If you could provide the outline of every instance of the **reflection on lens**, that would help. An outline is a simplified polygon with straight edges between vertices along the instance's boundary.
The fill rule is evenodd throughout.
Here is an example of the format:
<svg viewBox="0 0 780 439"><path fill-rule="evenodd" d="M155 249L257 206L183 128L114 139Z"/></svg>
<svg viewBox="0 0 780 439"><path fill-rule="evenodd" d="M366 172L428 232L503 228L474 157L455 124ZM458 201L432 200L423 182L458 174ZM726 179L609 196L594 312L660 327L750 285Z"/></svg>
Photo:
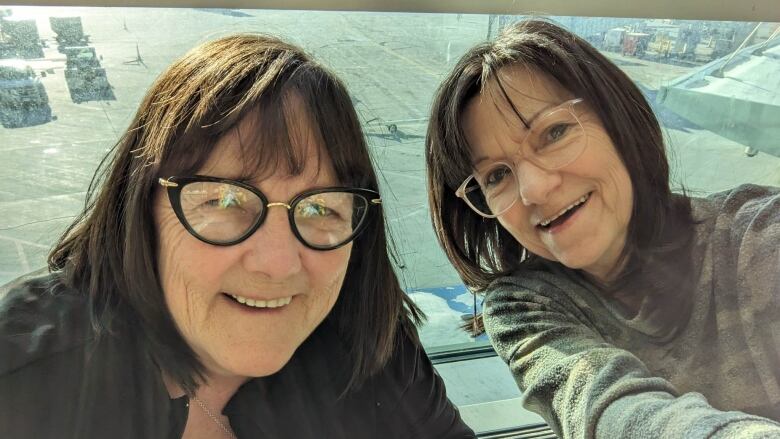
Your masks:
<svg viewBox="0 0 780 439"><path fill-rule="evenodd" d="M486 201L485 194L475 178L471 177L464 190L466 200L472 208L486 215L492 215L492 212Z"/></svg>
<svg viewBox="0 0 780 439"><path fill-rule="evenodd" d="M467 186L465 192L466 198L471 207L484 215L496 215L502 213L513 203L517 196L517 184L515 175L511 167L504 163L497 163L480 174L479 180L473 179Z"/></svg>
<svg viewBox="0 0 780 439"><path fill-rule="evenodd" d="M251 228L263 210L262 200L256 195L248 190L241 187L226 183L212 182L194 182L183 187L181 193L181 205L186 221L195 232L206 239L217 242L229 242L238 238Z"/></svg>
<svg viewBox="0 0 780 439"><path fill-rule="evenodd" d="M561 108L550 113L535 122L532 127L527 139L529 159L548 169L555 169L567 165L579 156L585 147L586 141L582 127L570 108Z"/></svg>
<svg viewBox="0 0 780 439"><path fill-rule="evenodd" d="M190 230L203 239L216 244L231 244L243 237L255 227L267 208L260 196L248 189L234 184L222 182L193 182L182 187L179 198L184 221ZM339 246L352 239L367 216L369 204L367 197L349 192L335 191L327 191L309 195L296 200L289 208L292 215L294 232L307 245L320 249L327 249ZM282 203L273 203L280 206L287 206Z"/></svg>
<svg viewBox="0 0 780 439"><path fill-rule="evenodd" d="M355 231L364 220L368 205L368 201L363 196L345 192L328 192L311 195L301 200L293 208L295 224L301 238L310 245L317 247L325 247L336 246L350 239Z"/></svg>

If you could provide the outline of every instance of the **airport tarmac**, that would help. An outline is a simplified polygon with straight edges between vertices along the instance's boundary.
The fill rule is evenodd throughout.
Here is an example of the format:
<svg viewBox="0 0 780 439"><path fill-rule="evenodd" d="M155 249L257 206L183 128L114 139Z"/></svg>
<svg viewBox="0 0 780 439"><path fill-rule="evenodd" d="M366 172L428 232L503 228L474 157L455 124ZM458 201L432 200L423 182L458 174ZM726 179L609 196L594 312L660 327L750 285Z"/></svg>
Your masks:
<svg viewBox="0 0 780 439"><path fill-rule="evenodd" d="M3 159L0 169L0 284L44 265L47 251L84 204L84 196L95 168L129 123L147 88L165 67L196 44L226 34L245 31L271 33L302 46L341 76L350 88L381 176L383 205L400 258L399 271L406 288L431 317L429 325L422 329L422 337L429 346L471 341L458 327L461 315L473 307L456 274L437 245L430 222L425 188L424 139L431 97L442 78L467 48L485 39L488 31L487 15L399 14L241 10L91 8L13 8L16 16L35 16L41 37L49 42L44 59L29 62L37 70L48 71L43 80L56 120L42 125L0 130L0 149ZM705 194L747 182L780 185L780 158L759 153L756 157L745 157L743 146L703 130L659 106L655 109L666 127L675 185L682 184L694 194ZM79 104L72 103L64 77L65 56L57 51L48 21L48 16L79 16L113 88L114 100L92 101ZM651 97L658 87L691 69L609 54Z"/></svg>

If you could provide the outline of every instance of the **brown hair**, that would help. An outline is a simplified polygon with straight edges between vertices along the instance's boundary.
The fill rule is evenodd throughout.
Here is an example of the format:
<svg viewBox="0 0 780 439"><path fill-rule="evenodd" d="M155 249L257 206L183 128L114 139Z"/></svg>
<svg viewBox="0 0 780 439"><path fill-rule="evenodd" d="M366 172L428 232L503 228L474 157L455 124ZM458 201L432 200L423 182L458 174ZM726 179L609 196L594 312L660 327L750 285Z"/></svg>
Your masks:
<svg viewBox="0 0 780 439"><path fill-rule="evenodd" d="M632 180L634 202L627 241L620 259L626 263L613 287L622 284L639 272L644 265L684 246L691 234L690 201L685 197L672 194L669 184L669 169L660 126L644 96L627 75L584 40L547 20L529 19L506 28L495 40L477 45L465 54L439 87L434 99L426 143L426 157L430 206L435 231L445 252L465 283L474 290L483 290L496 278L513 272L524 262L539 258L527 252L496 220L480 217L455 195L455 190L472 171L471 150L463 131L462 114L467 103L481 92L490 81L499 81L497 73L503 66L520 65L534 67L560 83L576 97L584 99L602 122Z"/></svg>
<svg viewBox="0 0 780 439"><path fill-rule="evenodd" d="M151 206L159 177L193 174L206 162L218 140L247 117L255 118L252 133L239 133L247 172L272 172L281 165L293 175L303 171L305 156L291 144L295 129L292 98L304 108L341 184L378 190L377 179L351 98L342 82L297 47L272 37L254 34L238 34L197 46L163 72L147 93L127 131L102 162L88 190L87 205L49 255L50 270L63 270L68 284L90 295L93 325L99 334L110 334L130 325L145 338L155 362L188 393L192 393L205 376L203 366L177 329L164 300L156 264L157 239ZM383 213L371 216L366 229L354 242L351 257L340 295L329 317L334 321L353 359L350 386L356 385L383 367L394 350L398 329L407 331L416 341L415 325L423 316L402 291L391 264Z"/></svg>

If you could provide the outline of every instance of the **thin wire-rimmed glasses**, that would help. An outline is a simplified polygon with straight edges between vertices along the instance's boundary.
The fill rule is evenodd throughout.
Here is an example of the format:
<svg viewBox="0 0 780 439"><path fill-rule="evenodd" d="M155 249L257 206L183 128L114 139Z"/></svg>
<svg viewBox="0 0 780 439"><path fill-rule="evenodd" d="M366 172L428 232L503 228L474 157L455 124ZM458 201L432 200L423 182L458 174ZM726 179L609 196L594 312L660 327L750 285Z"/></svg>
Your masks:
<svg viewBox="0 0 780 439"><path fill-rule="evenodd" d="M365 227L371 207L381 205L381 199L376 191L361 188L345 187L318 188L300 193L287 202L270 202L258 188L240 181L206 176L172 177L158 179L159 184L166 188L171 205L178 219L188 232L201 241L214 245L225 246L237 244L247 239L262 225L271 207L285 207L288 211L289 224L296 238L306 247L317 250L332 250L347 244L358 236Z"/></svg>
<svg viewBox="0 0 780 439"><path fill-rule="evenodd" d="M484 217L494 218L506 212L516 203L520 195L520 182L516 164L522 158L544 169L553 170L566 166L578 158L587 146L587 137L575 108L582 105L583 99L572 99L546 111L533 119L527 132L520 142L516 152L511 159L494 161L480 166L473 174L466 178L456 191L456 195L464 200L475 212Z"/></svg>

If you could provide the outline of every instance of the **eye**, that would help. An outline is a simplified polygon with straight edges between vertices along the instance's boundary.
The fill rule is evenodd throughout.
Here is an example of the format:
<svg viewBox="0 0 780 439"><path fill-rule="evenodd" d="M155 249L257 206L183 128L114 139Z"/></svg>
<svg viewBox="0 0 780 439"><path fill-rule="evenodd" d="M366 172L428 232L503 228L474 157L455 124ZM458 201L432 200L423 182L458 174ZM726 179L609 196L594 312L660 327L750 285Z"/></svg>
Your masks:
<svg viewBox="0 0 780 439"><path fill-rule="evenodd" d="M494 187L498 185L505 179L507 175L511 174L511 170L505 166L501 166L492 170L485 176L484 180L484 184L486 188Z"/></svg>
<svg viewBox="0 0 780 439"><path fill-rule="evenodd" d="M239 207L237 208L243 207L245 195L229 189L221 189L219 196L210 199L202 203L203 206L211 208L226 209Z"/></svg>
<svg viewBox="0 0 780 439"><path fill-rule="evenodd" d="M541 147L544 147L551 144L556 142L565 136L571 127L571 124L560 123L562 124L557 124L549 128L546 132L544 137L544 141Z"/></svg>
<svg viewBox="0 0 780 439"><path fill-rule="evenodd" d="M225 198L216 198L205 201L205 202L201 204L205 207L213 208L226 209L233 207L240 207L240 203L235 199L231 197L227 197Z"/></svg>

